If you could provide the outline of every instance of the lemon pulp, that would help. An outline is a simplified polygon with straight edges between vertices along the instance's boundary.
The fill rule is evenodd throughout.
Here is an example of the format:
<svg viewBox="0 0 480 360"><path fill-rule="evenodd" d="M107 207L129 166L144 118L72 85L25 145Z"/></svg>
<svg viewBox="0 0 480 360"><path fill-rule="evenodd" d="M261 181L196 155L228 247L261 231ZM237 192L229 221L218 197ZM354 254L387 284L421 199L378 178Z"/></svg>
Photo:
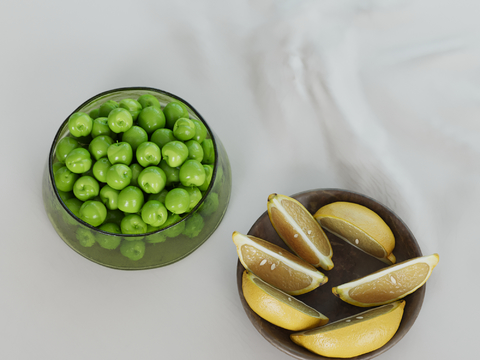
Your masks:
<svg viewBox="0 0 480 360"><path fill-rule="evenodd" d="M362 230L355 226L341 219L324 217L320 219L320 224L335 235L337 235L353 245L378 258L386 257L387 253L383 246L382 246L370 236Z"/></svg>
<svg viewBox="0 0 480 360"><path fill-rule="evenodd" d="M303 272L295 270L287 266L280 260L250 245L243 245L241 248L242 256L252 272L263 279L270 284L278 288L284 289L286 291L294 291L299 290L308 286L312 283L312 278Z"/></svg>
<svg viewBox="0 0 480 360"><path fill-rule="evenodd" d="M268 283L292 295L299 295L310 291L327 282L328 278L314 267L302 259L277 245L251 235L244 235L235 231L232 236L233 241L237 248L237 253L240 261L244 267Z"/></svg>
<svg viewBox="0 0 480 360"><path fill-rule="evenodd" d="M396 299L406 293L423 283L429 272L430 268L426 263L418 263L382 276L370 282L353 287L349 292L349 296L354 300L365 303L371 303L382 302Z"/></svg>
<svg viewBox="0 0 480 360"><path fill-rule="evenodd" d="M331 259L332 255L332 249L328 238L319 224L308 210L297 200L284 195L276 194L271 194L268 199L268 211L269 217L273 226L280 237L289 247L292 251L307 262L316 267L321 267L326 270L332 269L334 265Z"/></svg>

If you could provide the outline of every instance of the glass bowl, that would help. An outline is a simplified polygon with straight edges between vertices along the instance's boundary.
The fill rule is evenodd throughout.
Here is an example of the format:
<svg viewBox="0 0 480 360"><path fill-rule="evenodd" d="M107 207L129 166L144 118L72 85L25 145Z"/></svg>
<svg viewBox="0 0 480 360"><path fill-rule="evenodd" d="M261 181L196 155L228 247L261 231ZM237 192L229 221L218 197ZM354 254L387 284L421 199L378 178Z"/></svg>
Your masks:
<svg viewBox="0 0 480 360"><path fill-rule="evenodd" d="M70 114L60 127L53 141L43 175L43 198L45 209L54 228L63 241L80 255L98 264L116 269L130 270L155 268L171 264L189 255L208 239L216 229L226 213L231 193L231 169L226 151L220 140L202 117L189 103L175 95L158 89L143 87L131 87L111 90L99 94L86 101L73 111L87 113L109 100L119 101L126 98L135 99L145 94L151 94L158 99L162 107L174 100L179 101L186 105L190 118L200 120L208 130L207 138L211 138L214 146L215 156L214 169L209 187L203 194L199 203L185 216L179 221L156 232L132 235L108 233L90 225L80 219L64 204L63 200L74 195L58 191L54 184L54 165L57 161L55 153L57 145L62 138L70 135L67 124ZM146 248L143 257L137 260L132 260L121 253L121 244L137 241L138 246ZM118 222L118 212L108 212L106 221Z"/></svg>

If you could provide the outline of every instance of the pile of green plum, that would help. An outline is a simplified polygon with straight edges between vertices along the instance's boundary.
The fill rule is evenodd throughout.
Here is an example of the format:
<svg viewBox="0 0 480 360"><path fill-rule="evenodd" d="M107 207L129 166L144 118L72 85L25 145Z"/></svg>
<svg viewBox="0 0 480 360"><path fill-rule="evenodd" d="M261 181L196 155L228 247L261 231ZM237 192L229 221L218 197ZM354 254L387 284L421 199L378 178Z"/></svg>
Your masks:
<svg viewBox="0 0 480 360"><path fill-rule="evenodd" d="M69 135L58 142L55 152L57 162L53 163L54 182L58 192L64 203L73 214L85 222L107 233L137 235L154 232L178 222L199 203L210 184L214 170L215 154L213 142L207 129L201 121L191 118L185 105L179 101L171 101L162 108L157 98L149 94L145 94L136 99L109 100L88 113L76 112L68 118ZM134 248L142 245L137 241L125 241L120 248L121 253L135 261L143 257L142 249ZM120 245L120 237L104 236L104 243L99 243L103 248L114 249ZM87 238L80 242L88 248L96 242Z"/></svg>

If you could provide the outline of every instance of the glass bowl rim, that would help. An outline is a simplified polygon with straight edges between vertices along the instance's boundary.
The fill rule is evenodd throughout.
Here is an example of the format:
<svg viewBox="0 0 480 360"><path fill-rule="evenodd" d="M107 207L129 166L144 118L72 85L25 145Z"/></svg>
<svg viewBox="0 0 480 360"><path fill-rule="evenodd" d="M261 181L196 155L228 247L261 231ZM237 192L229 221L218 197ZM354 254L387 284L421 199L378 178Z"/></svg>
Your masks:
<svg viewBox="0 0 480 360"><path fill-rule="evenodd" d="M60 126L53 140L49 153L48 163L49 175L55 195L63 208L75 220L93 231L109 236L116 236L124 238L133 238L149 236L162 233L187 220L193 216L204 202L210 193L215 182L218 169L218 149L215 136L208 124L202 116L191 104L180 97L167 91L150 87L135 86L133 87L122 87L104 91L93 96L88 99L81 104L71 113L67 117ZM120 234L107 232L89 224L78 217L66 206L59 194L55 183L53 171L53 160L55 157L55 151L56 145L60 139L60 135L66 126L71 115L75 113L92 102L103 97L114 93L126 91L138 91L142 91L159 93L168 96L185 104L199 119L205 125L213 143L215 157L214 162L214 169L210 183L207 189L204 193L201 199L194 208L178 221L168 226L156 231L138 234Z"/></svg>

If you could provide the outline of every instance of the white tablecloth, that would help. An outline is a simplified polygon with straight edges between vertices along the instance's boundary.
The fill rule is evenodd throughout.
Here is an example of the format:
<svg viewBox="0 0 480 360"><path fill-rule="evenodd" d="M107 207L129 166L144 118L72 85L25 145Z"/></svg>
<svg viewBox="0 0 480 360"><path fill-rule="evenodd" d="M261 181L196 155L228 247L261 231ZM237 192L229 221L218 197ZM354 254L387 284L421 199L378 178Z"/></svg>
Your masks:
<svg viewBox="0 0 480 360"><path fill-rule="evenodd" d="M248 321L238 297L235 275L237 256L230 234L235 230L245 233L266 208L267 195L276 192L288 195L316 188L344 188L367 194L394 210L411 228L424 254L438 253L441 261L430 278L421 314L405 338L378 359L475 359L479 311L476 261L480 250L478 230L480 187L480 39L479 4L474 1L309 1L239 0L137 1L3 1L0 5L0 90L3 157L0 276L0 358L6 360L55 359L287 359L291 358L268 343ZM170 266L149 271L127 272L107 269L78 256L59 239L44 212L40 181L50 145L60 123L84 100L104 90L128 86L148 86L166 90L186 99L201 113L224 143L231 161L233 177L232 199L225 219L212 237L189 257Z"/></svg>

